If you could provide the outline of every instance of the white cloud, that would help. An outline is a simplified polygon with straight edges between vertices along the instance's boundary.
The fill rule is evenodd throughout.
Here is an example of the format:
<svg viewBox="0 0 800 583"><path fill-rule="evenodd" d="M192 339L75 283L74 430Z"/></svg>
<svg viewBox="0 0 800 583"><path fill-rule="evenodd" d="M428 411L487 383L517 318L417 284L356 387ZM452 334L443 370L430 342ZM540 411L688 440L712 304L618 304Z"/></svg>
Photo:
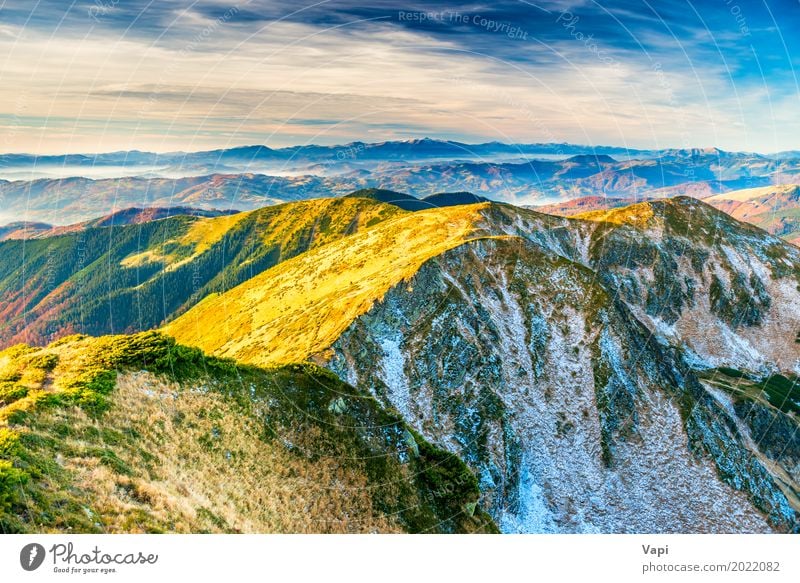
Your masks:
<svg viewBox="0 0 800 583"><path fill-rule="evenodd" d="M367 137L408 137L406 132L516 141L564 141L625 144L635 147L683 145L688 136L695 145L715 145L737 149L790 148L794 133L771 131L795 120L796 98L776 100L772 105L774 119L763 128L769 96L764 88L742 87L738 94L727 90L725 69L705 67L695 74L682 58L660 59L660 73L647 58L632 52L609 52L605 63L586 43L570 39L548 46L518 42L519 51L529 51L536 60L504 62L431 37L377 23L367 30L362 27L322 29L296 23L275 22L256 28L211 21L195 12L182 13L173 32L157 42L96 32L84 37L48 35L6 27L0 30L0 53L7 55L0 79L0 112L7 118L25 118L26 131L19 131L20 123L0 127L0 144L8 143L8 132L14 130L12 151L99 151L123 148L174 150L258 142L282 145L299 141L338 142ZM14 110L23 94L24 112Z"/></svg>

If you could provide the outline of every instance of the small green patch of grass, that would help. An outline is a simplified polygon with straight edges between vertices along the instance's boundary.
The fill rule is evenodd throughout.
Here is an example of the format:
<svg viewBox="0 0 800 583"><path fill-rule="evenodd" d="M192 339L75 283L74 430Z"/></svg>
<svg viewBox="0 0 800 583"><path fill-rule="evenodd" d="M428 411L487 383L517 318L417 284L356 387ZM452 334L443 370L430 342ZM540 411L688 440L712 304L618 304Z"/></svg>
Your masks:
<svg viewBox="0 0 800 583"><path fill-rule="evenodd" d="M767 403L785 413L793 413L800 416L800 384L798 377L793 375L789 377L779 374L760 379L753 377L742 371L725 367L699 372L701 378L733 395L735 399L746 399Z"/></svg>
<svg viewBox="0 0 800 583"><path fill-rule="evenodd" d="M774 406L784 412L791 412L800 415L800 388L797 377L789 378L777 373L756 384L764 393L768 401Z"/></svg>

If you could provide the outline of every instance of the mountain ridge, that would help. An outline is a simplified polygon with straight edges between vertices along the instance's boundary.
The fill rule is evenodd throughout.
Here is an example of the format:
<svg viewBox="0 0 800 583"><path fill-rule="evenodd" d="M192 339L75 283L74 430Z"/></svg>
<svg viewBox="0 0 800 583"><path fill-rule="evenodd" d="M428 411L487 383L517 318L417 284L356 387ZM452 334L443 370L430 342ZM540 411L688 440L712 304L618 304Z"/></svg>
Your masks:
<svg viewBox="0 0 800 583"><path fill-rule="evenodd" d="M154 327L212 293L223 291L288 258L314 247L361 230L378 221L405 212L395 207L363 198L311 200L268 207L258 210L209 218L182 215L128 226L91 228L48 238L0 243L0 287L3 291L0 307L4 320L0 327L3 346L18 342L45 344L61 336L77 332L99 335L143 330Z"/></svg>
<svg viewBox="0 0 800 583"><path fill-rule="evenodd" d="M480 478L482 500L503 532L605 532L662 530L682 532L702 522L704 530L726 532L732 529L790 531L797 528L798 486L791 469L800 450L793 436L786 451L768 454L742 436L757 430L751 415L731 412L729 389L718 395L695 371L734 366L757 375L768 374L765 364L795 380L800 349L794 341L800 326L797 313L800 255L793 248L692 198L646 203L584 219L562 219L496 203L429 210L384 222L357 236L288 261L219 297L203 302L167 326L165 332L209 352L264 366L310 358L403 414L424 437L464 458ZM692 281L693 297L654 285L646 298L629 293L664 257L663 277ZM701 313L707 323L728 330L730 344L708 346L701 330L676 327L671 336L662 333L660 321L697 321ZM609 489L596 502L577 500L557 484L584 483L589 492L600 483L618 479L638 485L624 495ZM791 415L747 397L739 403L790 428L797 424ZM561 441L571 435L598 446L577 449L572 463L563 466ZM684 484L703 484L706 494L688 486L683 493L663 489L662 471L681 476ZM669 443L683 444L670 452L670 470L648 457L645 451L659 451ZM705 261L673 265L675 244L694 246L690 254ZM704 510L714 500L728 504L736 522ZM742 357L730 333L760 352L760 358ZM214 314L223 315L215 340L204 331ZM728 242L749 256L752 267L725 252ZM642 255L631 263L618 256L619 245ZM439 238L419 254L415 240L429 240L437 231ZM567 468L594 467L591 480ZM422 218L439 226L431 232L411 221ZM756 306L745 291L764 286ZM655 508L641 498L645 491L660 497ZM685 522L672 510L676 505L693 516ZM370 262L356 268L351 257L370 257ZM327 293L328 281L351 282ZM409 248L393 248L382 240L403 241ZM306 286L322 292L308 296ZM684 505L688 496L698 505Z"/></svg>
<svg viewBox="0 0 800 583"><path fill-rule="evenodd" d="M121 248L97 259L114 274L143 274L165 290L168 275L205 274L209 279L191 301L173 302L160 332L84 341L88 344L170 342L180 366L226 357L262 371L326 371L337 392L353 391L401 419L420 451L423 442L465 464L476 488L446 511L472 518L447 530L492 529L510 532L797 532L800 525L799 435L800 381L800 250L754 226L743 223L690 196L656 200L564 218L491 201L410 212L360 195L298 202L216 218L176 217L114 229L88 229L86 233L118 234ZM120 369L119 394L127 400L142 381L159 385L149 360L138 356ZM6 375L12 410L48 376L35 367ZM69 336L45 349L11 348L0 356L0 363L44 362L57 346L77 341ZM53 304L38 316L46 333L55 313L70 323L83 317ZM236 240L241 252L227 253L219 271L201 267L218 249L233 250ZM69 236L26 242L47 266L48 246ZM180 515L187 529L212 528L196 511ZM333 415L349 405L326 397L321 402ZM381 521L366 498L356 498L369 520ZM213 515L240 525L241 515L212 509ZM107 393L79 392L90 403L103 403ZM134 320L130 331L159 325L160 320ZM14 242L6 242L0 260L13 261ZM138 419L121 401L113 401L127 417ZM148 524L161 524L143 502ZM256 256L265 262L234 272ZM130 460L127 449L113 449L119 460ZM101 296L100 306L115 305L113 296ZM407 434L392 443L413 447ZM219 425L223 436L242 430ZM380 529L392 530L387 522L372 522ZM395 527L414 530L415 520ZM295 377L298 386L317 381Z"/></svg>

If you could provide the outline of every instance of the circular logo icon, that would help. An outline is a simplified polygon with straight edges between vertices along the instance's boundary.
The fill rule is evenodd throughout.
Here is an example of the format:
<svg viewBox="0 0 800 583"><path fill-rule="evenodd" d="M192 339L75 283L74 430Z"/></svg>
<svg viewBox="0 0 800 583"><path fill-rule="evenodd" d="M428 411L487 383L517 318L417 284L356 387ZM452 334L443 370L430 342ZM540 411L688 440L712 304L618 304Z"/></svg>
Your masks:
<svg viewBox="0 0 800 583"><path fill-rule="evenodd" d="M20 553L20 563L23 569L27 571L33 571L40 567L44 560L46 553L44 547L37 543L31 543L24 546Z"/></svg>

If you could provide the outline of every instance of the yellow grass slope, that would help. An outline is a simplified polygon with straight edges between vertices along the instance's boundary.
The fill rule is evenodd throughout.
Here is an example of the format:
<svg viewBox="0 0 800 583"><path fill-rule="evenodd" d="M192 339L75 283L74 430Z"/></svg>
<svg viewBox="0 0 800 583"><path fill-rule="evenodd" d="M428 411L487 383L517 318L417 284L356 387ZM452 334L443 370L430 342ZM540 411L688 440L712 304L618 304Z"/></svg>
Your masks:
<svg viewBox="0 0 800 583"><path fill-rule="evenodd" d="M228 231L249 215L252 211L210 218L200 218L189 224L188 229L182 236L162 243L158 248L131 255L122 260L121 266L131 268L139 267L156 262L161 262L166 264L172 269L191 260L207 250L222 239ZM185 257L181 260L175 253L176 249L184 250Z"/></svg>
<svg viewBox="0 0 800 583"><path fill-rule="evenodd" d="M570 218L575 219L609 223L617 225L629 224L634 225L646 225L654 216L653 207L651 203L645 202L614 209L590 211L574 215Z"/></svg>
<svg viewBox="0 0 800 583"><path fill-rule="evenodd" d="M164 331L182 343L198 347L209 353L263 366L301 361L331 345L356 318L364 313L391 288L414 274L425 261L470 240L487 236L478 226L487 203L434 209L394 218L355 235L318 248L281 264L221 295L209 297L166 327Z"/></svg>
<svg viewBox="0 0 800 583"><path fill-rule="evenodd" d="M283 250L294 249L302 245L301 238L305 235L309 239L304 246L311 248L325 244L346 235L357 232L386 219L407 213L398 207L364 198L319 198L272 206L250 211L210 218L195 219L189 223L184 233L166 241L154 248L130 255L120 262L123 267L133 268L155 263L163 263L167 272L192 261L222 241L235 228L249 225L261 234L259 244L265 247L278 246Z"/></svg>

